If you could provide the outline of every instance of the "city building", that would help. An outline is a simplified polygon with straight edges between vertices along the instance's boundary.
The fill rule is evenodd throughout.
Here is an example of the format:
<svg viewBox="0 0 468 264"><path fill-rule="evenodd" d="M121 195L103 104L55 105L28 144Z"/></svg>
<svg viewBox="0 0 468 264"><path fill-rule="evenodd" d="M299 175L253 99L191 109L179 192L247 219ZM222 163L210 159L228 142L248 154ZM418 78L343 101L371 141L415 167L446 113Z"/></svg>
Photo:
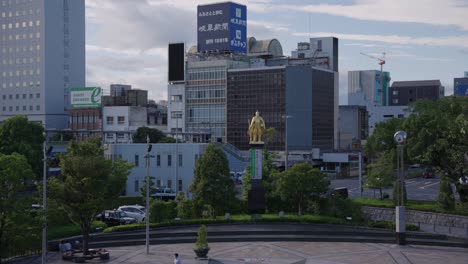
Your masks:
<svg viewBox="0 0 468 264"><path fill-rule="evenodd" d="M0 6L0 55L0 122L15 115L26 115L29 120L43 124L47 128L55 128L60 129L69 128L70 89L74 87L85 87L85 0L34 0L22 1L0 0Z"/></svg>
<svg viewBox="0 0 468 264"><path fill-rule="evenodd" d="M397 81L393 82L390 88L389 93L389 106L406 106L415 101L421 99L438 100L444 96L444 86L442 86L440 80L420 80L416 81Z"/></svg>
<svg viewBox="0 0 468 264"><path fill-rule="evenodd" d="M107 143L132 143L132 136L140 126L141 127L147 126L147 111L146 107L132 106L106 106L102 109L104 120L103 124L104 142Z"/></svg>
<svg viewBox="0 0 468 264"><path fill-rule="evenodd" d="M368 113L368 136L372 135L374 130L377 123L393 118L399 118L408 117L410 113L407 111L409 106L377 106L371 103L362 92L357 92L359 93L348 94L348 100L356 105L361 106L365 106ZM340 146L343 147L343 145Z"/></svg>
<svg viewBox="0 0 468 264"><path fill-rule="evenodd" d="M152 144L152 149L150 153L149 176L154 178L156 187L163 187L171 189L171 193L175 194L180 191L185 192L187 198L191 198L189 191L189 187L193 180L195 163L201 156L204 152L206 148L206 144L200 143L169 144ZM107 144L105 151L105 157L114 161L121 158L134 164L130 174L127 179L125 195L130 196L141 196L141 187L144 186L144 179L147 174L145 156L147 153L147 144ZM250 163L237 158L235 153L223 147L231 171L236 172L243 172Z"/></svg>
<svg viewBox="0 0 468 264"><path fill-rule="evenodd" d="M468 96L468 72L464 72L466 76L461 78L454 78L454 95L457 96Z"/></svg>
<svg viewBox="0 0 468 264"><path fill-rule="evenodd" d="M382 72L382 77L380 71L374 70L366 70L362 71L348 71L348 94L364 93L365 100L376 106L385 106L389 105L388 100L388 91L390 79L390 72ZM348 101L348 105L355 105L357 102Z"/></svg>
<svg viewBox="0 0 468 264"><path fill-rule="evenodd" d="M339 115L338 120L339 124L338 135L338 140L339 144L337 149L345 149L349 150L354 149L360 149L362 145L362 141L367 139L369 132L369 124L368 120L369 114L367 111L365 106L351 105L343 105L339 107Z"/></svg>
<svg viewBox="0 0 468 264"><path fill-rule="evenodd" d="M334 37L324 37L322 38L310 38L310 42L302 42L298 43L298 47L296 51L292 51L291 58L298 59L313 59L316 67L323 67L333 71L338 72L338 39Z"/></svg>
<svg viewBox="0 0 468 264"><path fill-rule="evenodd" d="M329 149L335 149L335 117L336 95L335 82L337 77L337 73L319 68L315 68L310 65L289 65L289 60L285 58L283 66L270 66L235 69L229 69L227 73L228 80L227 95L227 142L242 150L250 149L247 133L249 121L257 110L263 118L267 127L275 128L276 134L268 143L268 150L312 150L312 148Z"/></svg>

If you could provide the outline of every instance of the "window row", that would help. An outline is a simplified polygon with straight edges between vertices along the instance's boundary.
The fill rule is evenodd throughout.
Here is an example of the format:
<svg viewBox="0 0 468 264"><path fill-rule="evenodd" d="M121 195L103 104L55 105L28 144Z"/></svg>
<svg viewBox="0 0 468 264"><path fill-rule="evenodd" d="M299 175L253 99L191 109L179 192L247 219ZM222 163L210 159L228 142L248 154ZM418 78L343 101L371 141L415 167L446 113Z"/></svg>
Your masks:
<svg viewBox="0 0 468 264"><path fill-rule="evenodd" d="M20 94L16 94L15 97L15 99L21 99L19 98L26 99L28 98L27 94L23 93L22 96ZM7 98L7 95L3 94L2 97L3 100L7 100L8 97L9 100L13 99L13 95L11 94L10 93ZM34 97L34 96L31 92L29 95L29 99L35 98ZM36 93L36 98L40 98L40 93Z"/></svg>
<svg viewBox="0 0 468 264"><path fill-rule="evenodd" d="M12 23L5 24L7 23L2 24L2 30L12 29L25 28L29 26L30 27L36 26L40 26L40 20L36 20L35 23L32 21L27 22L27 21ZM3 13L2 14L3 16Z"/></svg>
<svg viewBox="0 0 468 264"><path fill-rule="evenodd" d="M156 182L156 188L165 187L171 189L172 187L172 180L170 179L167 180L167 186L161 185L162 183L160 179L157 179ZM137 181L136 179L134 182L134 192L141 192L141 191L138 179ZM183 191L183 184L182 180L178 180L178 191ZM160 190L157 192L164 192L165 194L166 190Z"/></svg>
<svg viewBox="0 0 468 264"><path fill-rule="evenodd" d="M94 123L98 123L100 119L99 120L99 116L95 115L85 115L81 116L72 116L70 119L70 123L73 124L81 124Z"/></svg>
<svg viewBox="0 0 468 264"><path fill-rule="evenodd" d="M109 125L113 125L114 123L114 116L106 116L106 124ZM125 124L125 116L118 116L117 119L117 124L121 125Z"/></svg>
<svg viewBox="0 0 468 264"><path fill-rule="evenodd" d="M2 0L2 6L12 5L16 4L16 5L24 3L32 2L35 0Z"/></svg>
<svg viewBox="0 0 468 264"><path fill-rule="evenodd" d="M29 37L29 39L33 39L35 37L37 39L41 38L40 37L40 32L36 32L36 34L31 33L27 34L26 33L22 34L10 35L8 36L8 40L12 40L10 41L17 40L24 40L28 39L28 35ZM7 38L5 35L5 40L6 42Z"/></svg>
<svg viewBox="0 0 468 264"><path fill-rule="evenodd" d="M22 110L20 110L20 106L16 106L15 109L15 111L27 111L27 106L23 105L22 108ZM7 112L7 107L5 106L3 106L2 109L3 112ZM13 110L13 106L9 106L8 109L9 112L12 112ZM29 106L29 111L33 111L34 109L32 105ZM40 111L40 106L38 105L36 105L36 111Z"/></svg>
<svg viewBox="0 0 468 264"><path fill-rule="evenodd" d="M134 160L134 164L137 168L138 167L141 165L145 166L146 163L141 163L140 162L140 155L136 154L135 153ZM167 167L171 167L172 165L172 154L167 154L167 160L166 158L167 163ZM156 158L156 165L157 167L161 167L161 154L157 154L155 158ZM178 166L181 167L183 166L183 156L184 155L180 154L178 156ZM143 155L141 158L144 160L145 158ZM151 160L150 163L151 165Z"/></svg>
<svg viewBox="0 0 468 264"><path fill-rule="evenodd" d="M15 53L20 53L22 49L22 51L23 53L29 51L31 52L35 50L39 51L40 50L40 46L39 44L34 47L33 45L29 45L29 47L26 46L26 45L21 48L17 47L16 48L14 51L12 47L11 46L8 50L4 47L3 49L2 47L2 54L6 54L7 52L12 53L17 52ZM13 62L9 63L12 64L13 64ZM19 62L16 63L19 64ZM27 62L22 62L25 63Z"/></svg>
<svg viewBox="0 0 468 264"><path fill-rule="evenodd" d="M2 87L3 89L17 87L15 88L24 87L28 87L28 82L24 81L26 82L22 82L22 83L22 87L20 82L13 83L11 81L8 86L7 83L2 83ZM39 87L40 85L40 81L34 82L33 81L29 81L29 87L35 87L33 86Z"/></svg>
<svg viewBox="0 0 468 264"><path fill-rule="evenodd" d="M7 76L11 77L15 76L19 77L20 76L36 75L40 75L41 72L40 69L35 69L37 70L31 69L28 72L28 70L23 69L22 71L18 70L16 72L10 71L7 75L7 72L2 72L2 77L7 77Z"/></svg>

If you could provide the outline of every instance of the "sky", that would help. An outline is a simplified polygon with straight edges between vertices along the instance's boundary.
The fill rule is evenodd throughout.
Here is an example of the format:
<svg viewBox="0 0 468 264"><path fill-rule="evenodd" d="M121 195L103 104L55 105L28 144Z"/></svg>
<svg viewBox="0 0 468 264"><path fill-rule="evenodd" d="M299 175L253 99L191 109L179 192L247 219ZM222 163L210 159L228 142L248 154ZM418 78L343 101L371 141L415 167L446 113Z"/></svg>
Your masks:
<svg viewBox="0 0 468 264"><path fill-rule="evenodd" d="M380 58L385 51L386 63L383 71L390 71L391 81L439 79L445 87L445 95L453 94L453 78L462 76L468 69L468 0L250 0L236 0L234 2L247 5L247 36L253 36L257 39L278 39L282 45L284 55L291 55L291 51L296 50L298 42L308 42L310 37L326 37L333 36L339 39L340 104L346 104L347 84L347 75L349 70L362 70L379 69L378 60L362 55L363 52ZM85 0L86 6L86 86L100 86L108 91L110 83L130 84L134 88L149 90L149 98L156 101L167 100L167 43L186 42L187 49L196 44L197 22L197 5L221 2L225 0Z"/></svg>

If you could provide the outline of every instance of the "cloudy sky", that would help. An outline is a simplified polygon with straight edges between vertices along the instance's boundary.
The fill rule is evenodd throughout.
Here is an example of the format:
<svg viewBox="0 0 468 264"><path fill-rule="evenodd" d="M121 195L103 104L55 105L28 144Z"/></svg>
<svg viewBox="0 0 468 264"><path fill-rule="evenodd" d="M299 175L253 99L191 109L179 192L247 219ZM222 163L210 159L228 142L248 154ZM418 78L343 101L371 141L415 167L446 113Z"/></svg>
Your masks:
<svg viewBox="0 0 468 264"><path fill-rule="evenodd" d="M289 55L297 46L297 42L308 41L309 37L336 36L339 40L340 103L346 103L347 81L347 70L358 70L379 69L378 61L359 54L362 52L379 57L385 51L387 62L383 69L390 72L392 81L429 79L439 79L446 88L446 94L453 94L453 78L463 76L464 71L468 71L468 0L252 0L238 0L234 2L247 5L247 21L248 35L261 39L276 38L282 43L284 55ZM210 0L86 0L86 20L87 86L100 86L108 90L110 83L130 84L134 87L149 90L149 97L158 101L167 99L167 44L175 42L186 42L188 47L196 44L196 5L222 1Z"/></svg>

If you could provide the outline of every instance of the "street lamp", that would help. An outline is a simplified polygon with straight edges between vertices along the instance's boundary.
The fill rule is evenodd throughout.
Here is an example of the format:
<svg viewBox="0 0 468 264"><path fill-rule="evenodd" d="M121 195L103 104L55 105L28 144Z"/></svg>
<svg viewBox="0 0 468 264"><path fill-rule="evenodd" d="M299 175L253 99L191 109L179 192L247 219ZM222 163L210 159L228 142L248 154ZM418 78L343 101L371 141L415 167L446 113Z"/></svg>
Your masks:
<svg viewBox="0 0 468 264"><path fill-rule="evenodd" d="M293 116L289 115L284 115L283 117L285 120L285 171L288 170L288 137L288 124L287 120Z"/></svg>
<svg viewBox="0 0 468 264"><path fill-rule="evenodd" d="M150 143L149 135L147 135L147 154L145 155L146 163L146 214L145 218L146 222L146 253L148 256L149 252L149 242L150 244L149 237L149 220L150 216L149 203L150 196L149 194L150 190L149 185L150 185L149 168L150 162L150 158L153 157L150 153L152 148L152 146Z"/></svg>
<svg viewBox="0 0 468 264"><path fill-rule="evenodd" d="M43 143L43 206L42 239L42 264L46 263L47 241L47 220L46 216L47 208L47 189L46 191L47 185L47 159L50 154L51 154L53 148L51 145L47 150L47 135L45 131L43 133L44 140Z"/></svg>
<svg viewBox="0 0 468 264"><path fill-rule="evenodd" d="M407 133L401 130L394 133L394 139L397 144L398 151L397 152L397 164L398 178L397 182L399 183L398 193L398 197L397 199L398 203L396 207L396 225L397 243L400 245L406 245L405 228L406 230L405 221L405 217L404 194L404 183L405 185L404 176L404 145L407 139Z"/></svg>

